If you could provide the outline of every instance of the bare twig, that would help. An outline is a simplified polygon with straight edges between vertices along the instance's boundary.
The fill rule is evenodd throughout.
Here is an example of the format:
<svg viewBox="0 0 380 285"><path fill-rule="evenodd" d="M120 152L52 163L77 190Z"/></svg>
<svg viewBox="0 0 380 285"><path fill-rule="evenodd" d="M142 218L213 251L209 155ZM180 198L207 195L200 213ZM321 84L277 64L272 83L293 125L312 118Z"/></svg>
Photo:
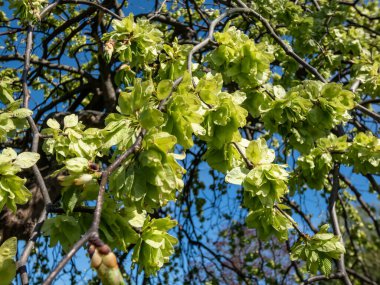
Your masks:
<svg viewBox="0 0 380 285"><path fill-rule="evenodd" d="M45 207L41 213L39 218L28 241L24 248L21 256L17 263L17 270L20 274L22 285L29 284L29 282L26 268L26 264L33 248L36 241L40 233L40 231L41 227L45 220L47 216L47 212Z"/></svg>
<svg viewBox="0 0 380 285"><path fill-rule="evenodd" d="M40 20L41 20L47 16L61 1L62 0L58 0L50 4L43 9L40 14Z"/></svg>
<svg viewBox="0 0 380 285"><path fill-rule="evenodd" d="M373 285L377 285L378 283L372 280L367 277L360 274L354 270L349 268L346 269L346 270L348 273L349 274L363 282Z"/></svg>
<svg viewBox="0 0 380 285"><path fill-rule="evenodd" d="M249 160L244 154L240 148L237 143L234 142L232 143L242 157L248 168L249 169L253 169L254 166L253 165Z"/></svg>
<svg viewBox="0 0 380 285"><path fill-rule="evenodd" d="M344 182L351 190L355 195L357 200L362 207L364 211L365 211L372 221L375 227L377 233L380 238L380 226L378 221L374 215L373 214L370 208L367 203L363 200L361 196L362 196L359 190L342 174L340 172L339 176Z"/></svg>
<svg viewBox="0 0 380 285"><path fill-rule="evenodd" d="M82 4L94 7L104 12L109 14L115 18L119 20L122 20L123 18L105 7L95 2L83 0L62 0L62 3L73 4Z"/></svg>
<svg viewBox="0 0 380 285"><path fill-rule="evenodd" d="M375 190L380 196L380 188L379 184L378 184L373 176L374 175L372 175L368 173L368 174L365 175L366 179L367 178L371 185L374 191Z"/></svg>
<svg viewBox="0 0 380 285"><path fill-rule="evenodd" d="M161 4L159 8L152 14L154 15L151 15L148 19L149 21L153 19L154 17L158 16L163 8L167 1L168 0L164 0Z"/></svg>
<svg viewBox="0 0 380 285"><path fill-rule="evenodd" d="M90 74L83 70L77 69L71 66L59 64L56 64L44 59L36 58L30 58L30 63L38 65L47 67L51 69L66 71L77 74L82 75L88 79L92 79L92 77ZM0 55L0 61L13 61L11 60L25 61L25 57L21 55L17 53L18 54L8 55Z"/></svg>
<svg viewBox="0 0 380 285"><path fill-rule="evenodd" d="M341 279L343 278L343 274L339 272L337 273L335 273L328 276L324 275L321 275L313 276L307 279L303 282L300 284L304 285L309 284L320 281L336 279Z"/></svg>
<svg viewBox="0 0 380 285"><path fill-rule="evenodd" d="M277 205L274 205L274 208L278 210L281 214L289 220L294 228L302 238L307 239L308 239L308 236L301 231L298 226L290 216Z"/></svg>
<svg viewBox="0 0 380 285"><path fill-rule="evenodd" d="M380 115L366 108L361 104L358 104L354 107L358 110L367 115L371 117L377 121L380 122ZM350 89L352 92L356 92L357 89L361 83L362 82L358 79L359 80L355 80Z"/></svg>
<svg viewBox="0 0 380 285"><path fill-rule="evenodd" d="M372 111L359 104L358 103L355 107L356 109L361 111L363 113L371 117L377 121L380 122L380 116L379 114Z"/></svg>
<svg viewBox="0 0 380 285"><path fill-rule="evenodd" d="M354 8L357 13L361 16L366 18L372 21L373 20L379 20L380 18L380 16L370 16L363 13L357 6L358 1L350 2L344 1L340 1L337 3L344 5L350 6Z"/></svg>
<svg viewBox="0 0 380 285"><path fill-rule="evenodd" d="M315 233L319 232L318 231L318 230L312 223L309 216L306 215L301 209L299 205L298 205L293 201L292 201L286 197L285 196L284 200L288 206L289 205L298 215L300 215L308 225L311 230Z"/></svg>
<svg viewBox="0 0 380 285"><path fill-rule="evenodd" d="M313 3L317 10L318 11L320 11L321 10L318 0L312 0Z"/></svg>

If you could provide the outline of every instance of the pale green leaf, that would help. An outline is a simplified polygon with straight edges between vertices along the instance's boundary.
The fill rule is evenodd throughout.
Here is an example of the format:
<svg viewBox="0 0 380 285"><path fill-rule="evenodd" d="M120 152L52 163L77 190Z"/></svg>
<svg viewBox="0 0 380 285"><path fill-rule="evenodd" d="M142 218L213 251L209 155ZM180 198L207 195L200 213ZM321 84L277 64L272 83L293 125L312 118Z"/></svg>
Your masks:
<svg viewBox="0 0 380 285"><path fill-rule="evenodd" d="M169 95L172 90L172 88L173 84L171 80L163 80L161 81L160 81L157 87L157 93L156 95L159 100L162 100L169 96Z"/></svg>
<svg viewBox="0 0 380 285"><path fill-rule="evenodd" d="M239 185L241 185L249 171L248 169L241 167L236 167L229 171L228 170L226 177L225 176L225 181L228 183Z"/></svg>
<svg viewBox="0 0 380 285"><path fill-rule="evenodd" d="M14 162L14 165L19 167L22 168L28 168L32 166L40 159L40 155L38 153L30 152L24 152L19 154Z"/></svg>
<svg viewBox="0 0 380 285"><path fill-rule="evenodd" d="M57 120L50 118L49 118L47 122L47 124L50 128L54 129L58 129L56 130L60 129L60 125Z"/></svg>
<svg viewBox="0 0 380 285"><path fill-rule="evenodd" d="M74 114L66 116L64 118L64 128L70 128L75 127L78 123L78 116Z"/></svg>

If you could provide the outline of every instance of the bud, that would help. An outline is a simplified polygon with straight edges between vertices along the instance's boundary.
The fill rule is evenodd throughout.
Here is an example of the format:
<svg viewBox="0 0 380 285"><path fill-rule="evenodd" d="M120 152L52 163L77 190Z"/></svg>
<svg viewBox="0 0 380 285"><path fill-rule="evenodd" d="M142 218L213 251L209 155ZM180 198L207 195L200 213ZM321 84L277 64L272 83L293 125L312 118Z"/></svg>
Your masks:
<svg viewBox="0 0 380 285"><path fill-rule="evenodd" d="M118 268L117 260L115 254L112 252L107 253L109 254L103 255L102 260L103 260L103 264L109 268Z"/></svg>
<svg viewBox="0 0 380 285"><path fill-rule="evenodd" d="M91 244L88 249L88 252L90 256L91 258L95 252L95 248L96 250L95 246Z"/></svg>
<svg viewBox="0 0 380 285"><path fill-rule="evenodd" d="M90 245L89 245L88 249L91 259L91 265L97 272L99 277L104 285L125 285L122 275L118 266L117 259L115 255L111 250L109 246L105 244L98 238L98 242L90 241Z"/></svg>
<svg viewBox="0 0 380 285"><path fill-rule="evenodd" d="M98 171L99 169L99 165L93 162L89 162L89 168L94 171Z"/></svg>
<svg viewBox="0 0 380 285"><path fill-rule="evenodd" d="M108 245L104 244L102 245L97 248L99 252L100 253L105 255L106 254L110 253L111 251L110 247Z"/></svg>
<svg viewBox="0 0 380 285"><path fill-rule="evenodd" d="M105 53L105 57L107 62L111 62L109 61L111 60L114 49L115 42L116 41L110 40L106 42L105 45L104 49Z"/></svg>
<svg viewBox="0 0 380 285"><path fill-rule="evenodd" d="M102 258L100 254L98 252L96 248L92 256L91 261L91 266L96 269L98 269L102 263Z"/></svg>
<svg viewBox="0 0 380 285"><path fill-rule="evenodd" d="M79 178L75 179L74 180L74 185L82 185L87 183L91 181L92 181L93 177L91 174L82 174Z"/></svg>

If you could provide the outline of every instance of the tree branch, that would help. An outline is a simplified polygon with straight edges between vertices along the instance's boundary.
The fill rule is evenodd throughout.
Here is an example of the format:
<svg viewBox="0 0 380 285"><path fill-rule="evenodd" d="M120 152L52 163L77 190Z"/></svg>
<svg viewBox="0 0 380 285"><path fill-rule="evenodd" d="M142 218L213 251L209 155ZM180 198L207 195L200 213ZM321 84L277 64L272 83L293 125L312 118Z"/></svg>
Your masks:
<svg viewBox="0 0 380 285"><path fill-rule="evenodd" d="M338 193L340 188L339 183L339 164L335 163L334 165L333 172L333 182L332 189L329 201L329 206L328 206L334 234L340 237L341 243L344 244L343 239L341 235L338 218L336 211L336 202L338 197ZM347 274L345 267L344 259L344 255L343 253L338 261L338 270L342 275L341 277L345 284L347 285L351 285L351 282Z"/></svg>
<svg viewBox="0 0 380 285"><path fill-rule="evenodd" d="M22 284L28 284L28 278L27 271L25 265L37 238L39 233L39 230L44 221L46 217L46 207L51 204L50 198L45 182L37 165L33 165L32 169L38 185L44 199L45 207L40 216L38 223L36 224L31 237L25 247L22 254L21 258L18 262L19 273L21 273L21 278ZM24 66L21 81L22 81L23 101L23 105L25 108L29 108L30 93L28 87L27 79L30 68L31 54L33 43L33 27L30 23L27 28L26 46L25 50L24 61ZM39 138L40 134L38 129L32 117L28 115L27 120L31 128L33 136L32 142L32 146L31 151L37 153L38 151Z"/></svg>

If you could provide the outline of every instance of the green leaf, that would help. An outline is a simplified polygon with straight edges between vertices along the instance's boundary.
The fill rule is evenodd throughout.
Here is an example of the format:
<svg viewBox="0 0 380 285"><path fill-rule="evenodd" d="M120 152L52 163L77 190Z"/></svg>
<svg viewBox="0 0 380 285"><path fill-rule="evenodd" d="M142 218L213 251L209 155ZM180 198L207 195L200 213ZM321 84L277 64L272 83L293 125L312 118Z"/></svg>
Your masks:
<svg viewBox="0 0 380 285"><path fill-rule="evenodd" d="M151 108L149 108L144 110L140 113L139 120L140 123L143 128L148 129L158 126L162 125L164 121L163 115L159 110Z"/></svg>
<svg viewBox="0 0 380 285"><path fill-rule="evenodd" d="M176 225L175 221L170 220L168 216L166 218L156 219L146 219L142 230L142 234L134 249L134 252L132 258L133 262L138 262L140 271L144 270L147 275L155 274L165 263L169 262L169 258L174 252L173 246L178 242L177 239L165 232Z"/></svg>
<svg viewBox="0 0 380 285"><path fill-rule="evenodd" d="M176 143L176 137L165 132L161 132L151 136L148 140L148 141L156 146L164 152L166 153L167 152L173 148Z"/></svg>
<svg viewBox="0 0 380 285"><path fill-rule="evenodd" d="M17 154L16 151L11 148L4 148L0 156L0 164L4 165L9 163L13 160L17 158Z"/></svg>
<svg viewBox="0 0 380 285"><path fill-rule="evenodd" d="M228 183L239 185L241 185L243 182L246 176L249 172L249 170L245 168L240 167L236 167L229 171L228 170L226 177L225 176L225 181Z"/></svg>
<svg viewBox="0 0 380 285"><path fill-rule="evenodd" d="M170 80L163 80L161 81L160 81L157 87L157 91L156 95L159 100L162 100L168 97L172 90L173 82Z"/></svg>
<svg viewBox="0 0 380 285"><path fill-rule="evenodd" d="M17 239L16 237L12 237L3 242L3 243L0 247L0 285L9 285L16 275L16 263L14 260L17 250Z"/></svg>
<svg viewBox="0 0 380 285"><path fill-rule="evenodd" d="M331 273L332 265L332 263L330 259L328 258L321 258L319 261L319 267L322 273L327 276Z"/></svg>
<svg viewBox="0 0 380 285"><path fill-rule="evenodd" d="M34 113L30 110L25 108L19 108L21 109L14 110L12 113L13 116L21 119L24 118L25 118L32 115Z"/></svg>
<svg viewBox="0 0 380 285"><path fill-rule="evenodd" d="M72 128L76 126L77 126L78 122L78 116L74 114L66 116L64 118L64 128Z"/></svg>
<svg viewBox="0 0 380 285"><path fill-rule="evenodd" d="M60 125L57 120L50 118L47 120L47 124L50 128L59 130L60 129Z"/></svg>
<svg viewBox="0 0 380 285"><path fill-rule="evenodd" d="M41 230L45 236L50 236L50 245L51 247L55 246L59 241L64 251L67 252L74 243L80 239L81 231L80 227L78 223L74 217L63 215L59 215L57 216L46 220L41 229Z"/></svg>
<svg viewBox="0 0 380 285"><path fill-rule="evenodd" d="M12 212L16 212L17 209L16 204L25 204L31 198L32 194L25 186L26 179L22 179L14 174L15 173L11 173L3 176L0 175L0 212L5 204ZM21 169L17 167L16 172L17 172Z"/></svg>
<svg viewBox="0 0 380 285"><path fill-rule="evenodd" d="M4 241L0 247L0 260L10 258L14 258L17 252L17 239L16 237L12 237Z"/></svg>
<svg viewBox="0 0 380 285"><path fill-rule="evenodd" d="M38 153L30 152L24 152L19 154L14 162L14 165L21 168L28 168L34 165L40 159L40 155Z"/></svg>
<svg viewBox="0 0 380 285"><path fill-rule="evenodd" d="M12 280L15 278L16 274L16 262L12 259L6 259L1 262L0 263L0 274L1 278L0 281L0 285L7 285L11 284Z"/></svg>
<svg viewBox="0 0 380 285"><path fill-rule="evenodd" d="M80 157L75 157L77 158L72 158L65 161L65 165L68 170L73 173L81 173L88 169L89 162L86 158Z"/></svg>
<svg viewBox="0 0 380 285"><path fill-rule="evenodd" d="M274 151L268 148L265 139L261 138L250 142L246 150L246 155L249 160L255 165L263 164L267 164L272 163L275 157Z"/></svg>
<svg viewBox="0 0 380 285"><path fill-rule="evenodd" d="M65 189L65 191L62 195L62 206L65 211L65 212L69 214L73 212L73 210L77 203L79 199L80 194L78 188L72 186L70 187L69 185L69 187Z"/></svg>
<svg viewBox="0 0 380 285"><path fill-rule="evenodd" d="M205 103L213 105L217 102L217 96L221 91L223 83L222 77L221 74L216 74L214 77L211 73L207 73L199 82L196 88L196 91L199 92L199 95Z"/></svg>
<svg viewBox="0 0 380 285"><path fill-rule="evenodd" d="M320 227L319 233L326 233L330 226L329 224L325 224L321 226Z"/></svg>
<svg viewBox="0 0 380 285"><path fill-rule="evenodd" d="M328 225L324 225L320 227L320 231L310 238L305 239L301 239L292 247L291 252L291 259L294 260L301 259L306 261L307 268L310 273L316 274L319 269L323 274L328 275L331 273L331 269L332 265L331 259L335 259L338 260L345 251L343 244L340 242L340 238L336 236L331 233L327 233Z"/></svg>

